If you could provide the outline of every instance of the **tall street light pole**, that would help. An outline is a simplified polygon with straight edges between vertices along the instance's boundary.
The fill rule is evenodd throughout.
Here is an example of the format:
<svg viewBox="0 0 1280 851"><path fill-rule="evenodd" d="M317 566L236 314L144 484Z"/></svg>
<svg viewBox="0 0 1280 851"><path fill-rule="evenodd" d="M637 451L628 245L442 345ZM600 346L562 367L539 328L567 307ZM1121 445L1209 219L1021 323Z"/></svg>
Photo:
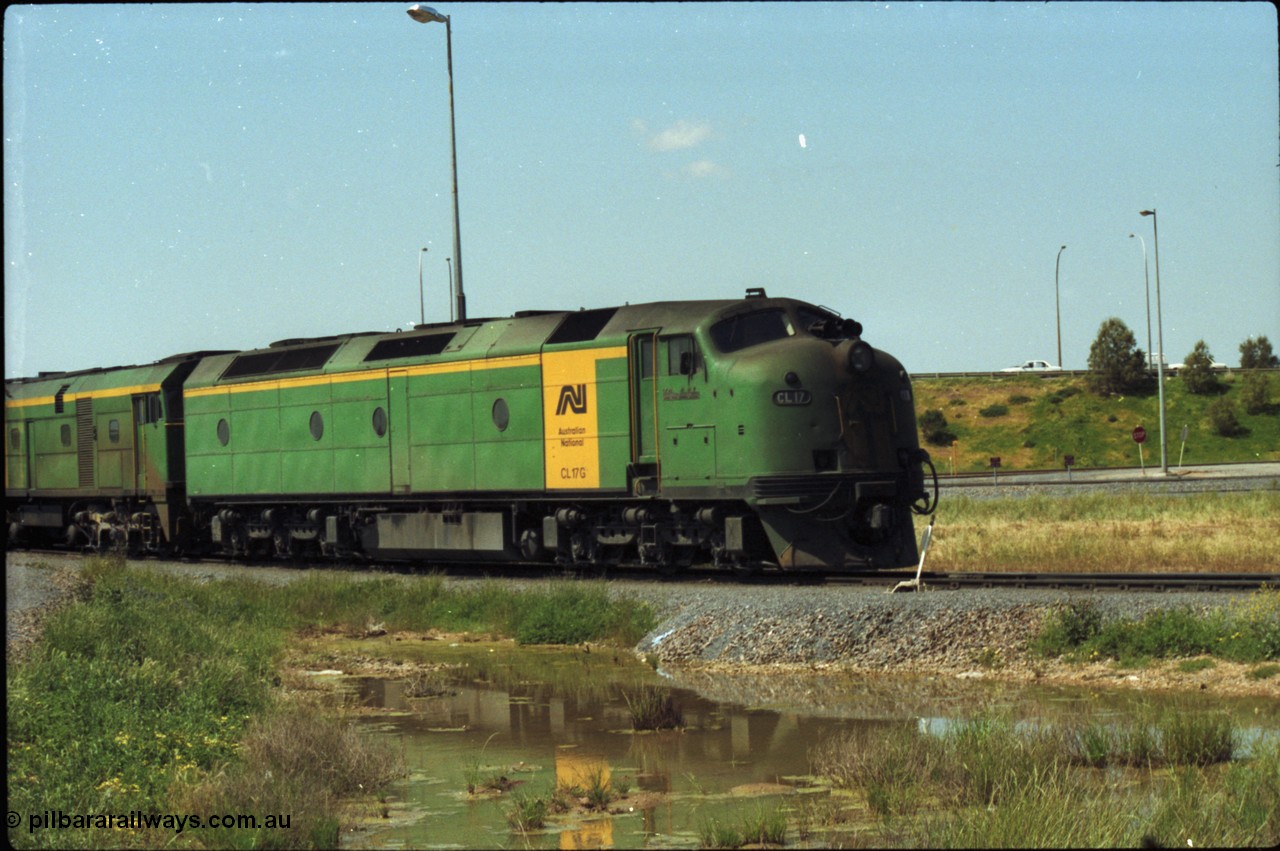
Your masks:
<svg viewBox="0 0 1280 851"><path fill-rule="evenodd" d="M1162 475L1168 475L1166 431L1165 430L1166 421L1164 389L1163 348L1158 245L1158 220L1155 207L1151 209L1140 211L1141 216L1151 216L1153 220L1153 248L1155 256L1157 303L1157 339L1160 355L1157 364L1159 408L1159 422Z"/></svg>
<svg viewBox="0 0 1280 851"><path fill-rule="evenodd" d="M1147 256L1147 252L1145 246L1145 240L1139 235L1131 233L1130 238L1138 238L1142 246L1144 261L1144 288L1146 308L1147 334L1148 348L1148 367L1150 366L1151 360L1157 356L1152 348L1151 337L1150 303L1149 294L1149 280ZM1158 357L1163 358L1163 353L1161 352Z"/></svg>
<svg viewBox="0 0 1280 851"><path fill-rule="evenodd" d="M405 11L414 20L421 23L444 23L446 27L446 45L449 91L452 179L453 220L454 225L453 242L453 254L455 261L453 269L453 281L457 310L457 321L462 322L466 320L465 297L463 287L458 198L458 187L456 145L456 135L451 48L451 31L450 16L443 15L430 7L415 4Z"/></svg>
<svg viewBox="0 0 1280 851"><path fill-rule="evenodd" d="M1060 257L1062 252L1068 246L1062 245L1059 250L1055 264L1055 308L1057 324L1057 364L1060 368L1063 363L1062 359L1061 338L1060 308L1059 287L1059 277Z"/></svg>
<svg viewBox="0 0 1280 851"><path fill-rule="evenodd" d="M429 248L423 247L420 251L418 259L418 270L420 297L420 324L425 324L425 304L423 278L423 257Z"/></svg>

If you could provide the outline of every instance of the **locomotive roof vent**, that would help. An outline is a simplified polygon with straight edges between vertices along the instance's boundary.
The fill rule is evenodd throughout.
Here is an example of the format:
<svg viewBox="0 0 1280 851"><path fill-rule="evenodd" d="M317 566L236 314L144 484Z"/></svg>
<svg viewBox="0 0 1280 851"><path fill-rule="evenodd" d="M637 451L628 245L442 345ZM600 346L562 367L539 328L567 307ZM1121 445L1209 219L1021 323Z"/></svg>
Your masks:
<svg viewBox="0 0 1280 851"><path fill-rule="evenodd" d="M748 287L746 290L746 298L767 298L768 296L764 287Z"/></svg>

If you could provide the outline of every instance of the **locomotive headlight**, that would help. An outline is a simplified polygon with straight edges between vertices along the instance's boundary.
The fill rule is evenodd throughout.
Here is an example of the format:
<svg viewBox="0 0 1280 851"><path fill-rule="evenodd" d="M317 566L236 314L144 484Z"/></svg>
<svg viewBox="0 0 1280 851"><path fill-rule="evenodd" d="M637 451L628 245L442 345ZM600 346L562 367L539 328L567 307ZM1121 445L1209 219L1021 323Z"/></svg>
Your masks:
<svg viewBox="0 0 1280 851"><path fill-rule="evenodd" d="M870 345L861 340L855 340L849 350L848 357L849 368L856 373L865 373L869 371L874 363L874 350Z"/></svg>

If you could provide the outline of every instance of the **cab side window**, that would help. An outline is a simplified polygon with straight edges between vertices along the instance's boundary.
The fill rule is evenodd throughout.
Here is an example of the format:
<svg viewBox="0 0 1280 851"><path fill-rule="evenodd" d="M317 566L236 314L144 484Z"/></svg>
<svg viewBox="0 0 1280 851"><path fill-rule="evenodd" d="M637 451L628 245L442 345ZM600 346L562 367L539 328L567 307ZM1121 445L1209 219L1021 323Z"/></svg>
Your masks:
<svg viewBox="0 0 1280 851"><path fill-rule="evenodd" d="M699 354L692 335L679 335L667 339L667 375L694 375L701 367Z"/></svg>

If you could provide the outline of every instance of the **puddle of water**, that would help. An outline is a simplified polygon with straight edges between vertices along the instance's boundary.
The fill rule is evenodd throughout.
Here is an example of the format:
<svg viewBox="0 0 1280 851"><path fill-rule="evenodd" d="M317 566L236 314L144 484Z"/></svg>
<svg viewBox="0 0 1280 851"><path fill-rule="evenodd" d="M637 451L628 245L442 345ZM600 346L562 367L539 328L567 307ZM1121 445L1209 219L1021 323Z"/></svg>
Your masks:
<svg viewBox="0 0 1280 851"><path fill-rule="evenodd" d="M1029 724L1078 718L1082 714L1120 720L1161 699L1152 695L939 680L778 675L758 678L672 672L665 678L626 657L572 651L465 645L412 650L412 654L454 664L445 695L425 698L408 697L408 681L358 678L350 682L358 702L375 710L363 722L401 747L412 776L392 787L387 818L373 821L342 840L348 848L528 848L698 847L700 829L712 820L739 826L745 816L795 808L804 797L831 792L808 783L810 747L827 738L855 728L904 726L935 734L981 710L1000 709ZM523 836L510 828L506 817L520 793L549 799L556 787L605 785L629 788L608 813L576 811L552 817L544 830ZM656 683L670 690L687 726L683 731L633 733L625 693ZM1198 701L1196 709L1225 709L1233 715L1247 739L1280 730L1280 709L1265 701L1211 701ZM491 783L510 787L503 793L468 794L467 787Z"/></svg>

